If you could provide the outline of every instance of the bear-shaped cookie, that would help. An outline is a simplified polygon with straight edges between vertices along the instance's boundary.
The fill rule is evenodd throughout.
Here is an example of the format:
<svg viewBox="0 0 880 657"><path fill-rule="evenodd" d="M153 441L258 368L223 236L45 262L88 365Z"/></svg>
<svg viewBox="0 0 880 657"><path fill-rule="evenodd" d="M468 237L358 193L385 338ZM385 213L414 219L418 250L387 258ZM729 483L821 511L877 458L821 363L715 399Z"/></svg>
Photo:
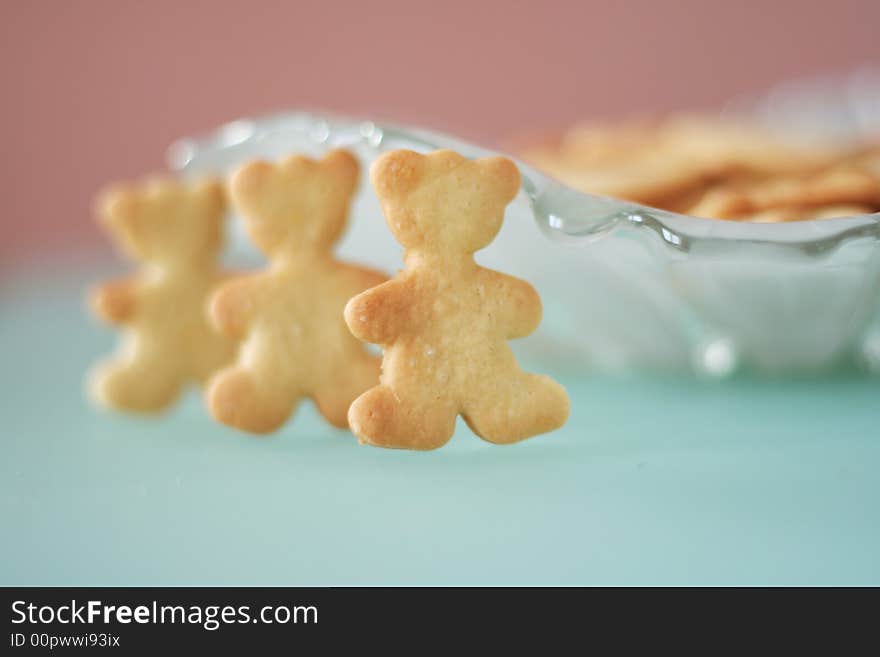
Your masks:
<svg viewBox="0 0 880 657"><path fill-rule="evenodd" d="M431 449L444 445L453 434L456 417L460 414L479 437L494 443L510 443L560 427L569 415L569 400L564 388L548 377L522 372L506 340L530 335L541 321L541 302L536 290L527 282L477 265L472 254L492 242L502 224L505 208L519 191L520 174L513 162L500 156L471 161L449 150L437 151L426 156L400 149L383 155L372 166L371 177L391 232L405 249L405 269L391 280L352 299L345 308L345 320L355 337L384 347L384 359L380 384L361 395L349 409L349 425L361 442L384 447Z"/></svg>
<svg viewBox="0 0 880 657"><path fill-rule="evenodd" d="M91 294L91 307L101 319L124 327L124 342L117 356L95 369L91 384L93 396L103 404L116 409L143 412L159 411L174 402L184 385L192 381L202 382L234 356L235 342L216 333L209 324L206 311L207 298L223 277L216 261L222 242L226 203L222 184L215 180L187 183L164 179L156 179L137 185L116 186L99 195L97 210L99 220L127 255L143 266L134 276L98 286Z"/></svg>
<svg viewBox="0 0 880 657"><path fill-rule="evenodd" d="M231 177L230 194L234 206L245 219L245 229L270 262L266 270L237 277L218 290L209 306L214 325L224 334L242 341L238 362L214 376L205 395L211 414L221 422L252 433L267 433L281 427L303 397L313 398L321 414L334 426L347 428L347 410L354 398L378 381L380 361L347 331L343 317L344 304L352 296L387 279L383 274L336 260L332 250L345 229L350 203L356 188L359 171L357 160L345 150L333 150L318 161L297 155L275 164L257 160L242 167Z"/></svg>

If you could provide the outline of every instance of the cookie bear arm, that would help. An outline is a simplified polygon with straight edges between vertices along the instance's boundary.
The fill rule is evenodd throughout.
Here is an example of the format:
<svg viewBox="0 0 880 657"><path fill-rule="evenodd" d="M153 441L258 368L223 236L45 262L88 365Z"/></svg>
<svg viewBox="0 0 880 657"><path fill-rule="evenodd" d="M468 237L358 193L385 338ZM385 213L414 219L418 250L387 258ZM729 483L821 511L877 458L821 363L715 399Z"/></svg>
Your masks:
<svg viewBox="0 0 880 657"><path fill-rule="evenodd" d="M242 338L246 335L252 314L257 281L255 276L237 276L221 285L210 298L208 311L211 322L218 331L232 338Z"/></svg>
<svg viewBox="0 0 880 657"><path fill-rule="evenodd" d="M94 313L104 321L114 324L122 324L131 320L136 313L138 285L137 280L133 278L128 278L102 284L94 289L90 296L90 305Z"/></svg>
<svg viewBox="0 0 880 657"><path fill-rule="evenodd" d="M397 337L398 327L407 324L409 314L407 304L408 297L406 285L398 279L392 279L376 287L371 288L349 300L345 308L344 315L346 323L354 336L363 341L375 344L387 344Z"/></svg>
<svg viewBox="0 0 880 657"><path fill-rule="evenodd" d="M508 339L524 337L534 332L540 323L542 315L542 302L537 292L531 284L524 280L496 272L492 273L499 293L495 296L496 312L502 330Z"/></svg>

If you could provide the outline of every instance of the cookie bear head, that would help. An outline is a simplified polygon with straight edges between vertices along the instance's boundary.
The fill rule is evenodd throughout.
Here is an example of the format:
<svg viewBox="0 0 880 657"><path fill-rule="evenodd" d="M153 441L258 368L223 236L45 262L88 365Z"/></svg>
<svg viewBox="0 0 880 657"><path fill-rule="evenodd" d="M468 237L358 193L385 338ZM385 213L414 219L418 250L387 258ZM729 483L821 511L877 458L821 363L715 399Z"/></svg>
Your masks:
<svg viewBox="0 0 880 657"><path fill-rule="evenodd" d="M223 223L226 206L224 189L220 181L212 180L190 183L164 179L154 179L139 185L117 186L104 191L98 198L97 213L100 222L113 234L124 251L135 260L163 265L186 264L206 258L214 258L222 245Z"/></svg>
<svg viewBox="0 0 880 657"><path fill-rule="evenodd" d="M398 150L387 153L375 161L371 169L371 180L380 200L388 225L398 242L408 249L471 253L488 245L500 231L506 206L516 195L520 186L520 174L514 163L508 158L492 157L476 160L469 160L452 151L440 150L425 156L409 150Z"/></svg>
<svg viewBox="0 0 880 657"><path fill-rule="evenodd" d="M296 252L327 250L337 241L345 229L350 202L356 188L359 170L358 163L354 156L343 150L334 150L317 160L297 155L275 164L263 161L251 162L237 171L231 179L230 194L235 207L245 218L245 226L253 241L270 257Z"/></svg>

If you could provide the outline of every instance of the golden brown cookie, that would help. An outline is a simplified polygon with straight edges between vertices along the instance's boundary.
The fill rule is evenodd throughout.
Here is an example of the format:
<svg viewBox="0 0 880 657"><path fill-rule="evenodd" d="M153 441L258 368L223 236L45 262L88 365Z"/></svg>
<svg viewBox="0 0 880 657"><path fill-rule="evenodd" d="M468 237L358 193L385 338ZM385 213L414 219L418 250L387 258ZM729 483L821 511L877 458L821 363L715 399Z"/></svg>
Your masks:
<svg viewBox="0 0 880 657"><path fill-rule="evenodd" d="M880 180L880 145L872 144L864 148L852 158L852 162L858 166L862 167Z"/></svg>
<svg viewBox="0 0 880 657"><path fill-rule="evenodd" d="M689 209L689 213L698 216L723 219L740 219L774 210L792 210L792 217L801 214L805 218L810 218L812 211L819 208L836 206L880 208L880 179L861 168L850 165L841 165L807 175L795 176L778 176L761 180L719 186L706 193L697 204Z"/></svg>
<svg viewBox="0 0 880 657"><path fill-rule="evenodd" d="M572 187L590 193L619 198L657 207L668 208L668 201L700 190L717 177L716 169L706 167L704 163L671 149L663 131L661 122L644 119L637 119L614 124L591 124L575 126L566 132L560 139L530 146L519 151L521 156L526 161Z"/></svg>
<svg viewBox="0 0 880 657"><path fill-rule="evenodd" d="M191 184L166 180L155 180L141 185L121 186L101 194L98 205L98 218L130 257L144 266L133 276L99 286L91 293L91 307L100 318L123 327L125 340L122 348L115 358L99 367L92 379L92 392L101 403L116 409L145 412L161 410L171 404L187 382L204 380L234 356L234 343L211 330L206 317L206 298L223 276L215 260L221 245L225 203L222 185L217 180Z"/></svg>
<svg viewBox="0 0 880 657"><path fill-rule="evenodd" d="M446 444L453 432L456 418L460 413L474 432L491 443L510 443L560 427L569 415L569 400L564 388L549 378L521 371L506 341L532 333L541 321L541 301L533 287L525 281L481 267L474 260L473 253L491 243L501 226L506 205L516 196L520 185L519 171L509 159L498 157L470 161L451 151L438 151L426 156L402 149L385 154L372 165L371 176L390 230L405 249L405 270L389 281L352 299L345 308L345 319L353 334L364 341L379 344L385 349L381 382L354 401L348 414L350 426L361 442L379 446L429 450Z"/></svg>
<svg viewBox="0 0 880 657"><path fill-rule="evenodd" d="M736 220L757 223L779 223L808 220L847 217L874 213L874 209L868 206L858 205L831 205L814 208L780 208L761 211L736 217Z"/></svg>
<svg viewBox="0 0 880 657"><path fill-rule="evenodd" d="M664 151L684 158L723 178L734 177L765 177L779 175L804 174L817 171L837 161L844 153L839 149L785 139L757 125L742 121L728 120L691 115L680 115L667 118L662 124L660 140Z"/></svg>
<svg viewBox="0 0 880 657"><path fill-rule="evenodd" d="M524 160L571 186L586 192L619 198L681 213L714 186L763 180L769 177L813 174L844 157L841 150L794 143L775 137L755 126L738 122L683 115L659 120L633 120L612 124L576 125L559 138L519 150Z"/></svg>
<svg viewBox="0 0 880 657"><path fill-rule="evenodd" d="M210 310L213 323L223 334L242 342L237 363L215 375L205 395L211 414L220 422L254 433L269 433L282 425L303 397L312 397L323 416L336 427L347 427L347 408L358 395L378 381L380 361L347 331L342 314L346 301L354 295L387 279L381 273L336 260L331 251L345 229L349 208L358 178L358 163L350 153L336 149L317 161L298 155L275 164L259 161L242 166L231 178L230 192L235 208L244 216L246 229L256 245L265 253L270 263L265 270L237 277L223 286L213 297Z"/></svg>

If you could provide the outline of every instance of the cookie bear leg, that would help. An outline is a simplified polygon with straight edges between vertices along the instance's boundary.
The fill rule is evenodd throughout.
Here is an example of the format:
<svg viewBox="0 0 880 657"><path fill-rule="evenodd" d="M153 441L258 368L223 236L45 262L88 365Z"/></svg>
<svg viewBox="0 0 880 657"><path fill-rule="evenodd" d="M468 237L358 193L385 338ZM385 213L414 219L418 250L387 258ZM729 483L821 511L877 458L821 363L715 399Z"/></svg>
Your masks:
<svg viewBox="0 0 880 657"><path fill-rule="evenodd" d="M287 419L295 409L299 396L278 387L259 384L251 372L245 368L233 367L220 372L212 379L206 392L207 405L213 417L218 421L242 430L254 433L269 433L279 428Z"/></svg>
<svg viewBox="0 0 880 657"><path fill-rule="evenodd" d="M428 450L441 447L451 438L455 427L456 411L454 407L430 399L426 402L403 398L387 385L379 385L369 390L356 399L349 411L348 417L351 428L360 442L382 447Z"/></svg>
<svg viewBox="0 0 880 657"><path fill-rule="evenodd" d="M141 358L133 361L117 362L110 362L99 367L94 376L93 389L95 395L104 404L116 409L147 413L159 411L171 405L179 395L182 383L175 372L169 372L166 363Z"/></svg>
<svg viewBox="0 0 880 657"><path fill-rule="evenodd" d="M314 399L319 411L330 423L339 428L348 428L348 411L353 401L366 390L376 385L379 380L381 368L381 358L370 356L353 362L340 375L335 377L314 393Z"/></svg>
<svg viewBox="0 0 880 657"><path fill-rule="evenodd" d="M472 430L483 439L493 443L503 444L516 442L532 436L554 430L563 425L569 415L569 400L565 389L547 376L519 373L505 379L499 387L493 389L491 394L477 395L465 405L463 417Z"/></svg>

